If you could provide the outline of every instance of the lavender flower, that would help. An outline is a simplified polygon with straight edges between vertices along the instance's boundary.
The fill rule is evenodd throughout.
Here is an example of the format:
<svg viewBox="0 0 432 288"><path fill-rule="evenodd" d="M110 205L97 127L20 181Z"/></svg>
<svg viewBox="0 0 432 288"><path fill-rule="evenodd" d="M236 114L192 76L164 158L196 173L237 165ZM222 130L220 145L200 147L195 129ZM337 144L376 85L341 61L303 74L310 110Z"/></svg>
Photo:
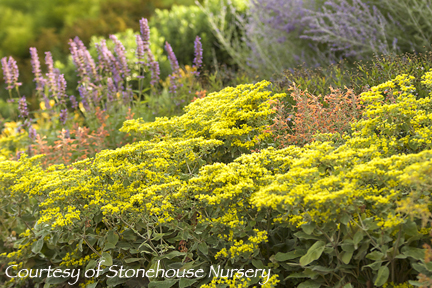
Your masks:
<svg viewBox="0 0 432 288"><path fill-rule="evenodd" d="M57 94L56 75L54 72L54 65L52 57L51 52L45 52L45 62L48 68L48 73L46 73L46 75L48 79L48 85L50 90L53 95Z"/></svg>
<svg viewBox="0 0 432 288"><path fill-rule="evenodd" d="M26 99L24 95L19 101L18 106L19 111L20 113L19 117L21 117L23 118L28 116L28 112Z"/></svg>
<svg viewBox="0 0 432 288"><path fill-rule="evenodd" d="M129 104L133 99L133 93L131 89L129 88L128 87L127 91L122 92L123 98L123 102L125 106L129 105Z"/></svg>
<svg viewBox="0 0 432 288"><path fill-rule="evenodd" d="M69 98L72 105L72 108L75 109L78 107L78 103L75 96L73 95L71 95L70 98Z"/></svg>
<svg viewBox="0 0 432 288"><path fill-rule="evenodd" d="M160 78L159 79L160 72L159 63L157 61L154 61L150 62L150 68L152 75L152 80L150 82L151 85L153 86L157 84Z"/></svg>
<svg viewBox="0 0 432 288"><path fill-rule="evenodd" d="M110 102L114 101L117 90L113 82L112 78L108 78L107 81L107 85L108 91L107 96L107 100Z"/></svg>
<svg viewBox="0 0 432 288"><path fill-rule="evenodd" d="M29 130L29 138L33 141L35 140L37 136L37 132L36 129L35 129L32 127L30 127Z"/></svg>
<svg viewBox="0 0 432 288"><path fill-rule="evenodd" d="M105 72L105 73L109 73L110 71L111 63L111 59L114 58L111 52L107 47L105 38L104 40L103 38L100 43L96 44L96 46L98 54L98 69Z"/></svg>
<svg viewBox="0 0 432 288"><path fill-rule="evenodd" d="M203 51L202 47L201 38L198 36L197 36L194 42L195 57L193 61L194 65L193 67L194 67L198 70L201 66L203 62ZM199 75L199 72L197 71L196 70L194 74Z"/></svg>
<svg viewBox="0 0 432 288"><path fill-rule="evenodd" d="M10 90L14 88L14 87L18 87L22 85L23 84L16 81L18 81L19 73L18 67L15 60L10 56L8 62L6 57L2 58L1 62L3 70L4 78L5 82L9 85L5 88L9 90Z"/></svg>
<svg viewBox="0 0 432 288"><path fill-rule="evenodd" d="M170 88L169 88L171 93L175 94L176 92L177 87L176 84L176 79L175 75L172 74L168 77L170 77Z"/></svg>
<svg viewBox="0 0 432 288"><path fill-rule="evenodd" d="M137 64L145 64L145 49L144 44L140 35L136 35L136 44L137 42L136 56L138 60L136 63ZM144 78L143 76L142 78Z"/></svg>
<svg viewBox="0 0 432 288"><path fill-rule="evenodd" d="M70 49L72 55L72 59L74 63L77 68L77 72L79 76L82 80L79 81L79 83L87 82L88 78L84 56L84 52L80 49L79 50L78 46L79 45L80 47L82 42L76 37L74 42L71 38L69 41ZM80 43L77 45L78 44L76 42Z"/></svg>
<svg viewBox="0 0 432 288"><path fill-rule="evenodd" d="M145 46L149 47L150 39L150 31L147 19L143 18L139 21L140 23L140 30L143 43Z"/></svg>
<svg viewBox="0 0 432 288"><path fill-rule="evenodd" d="M92 94L93 98L93 103L96 105L98 105L100 102L102 98L102 97L101 93L97 90L94 90Z"/></svg>
<svg viewBox="0 0 432 288"><path fill-rule="evenodd" d="M110 35L110 40L111 38L115 45L115 47L114 49L117 56L118 62L120 64L120 68L122 73L125 78L129 76L130 75L130 71L128 66L125 54L125 49L122 43L117 38L115 35Z"/></svg>
<svg viewBox="0 0 432 288"><path fill-rule="evenodd" d="M37 53L37 49L33 47L30 48L31 60L32 68L33 68L32 72L34 73L35 77L34 81L36 82L36 89L38 92L42 92L43 90L43 84L45 81L42 76L41 70L40 67L40 63L39 58Z"/></svg>
<svg viewBox="0 0 432 288"><path fill-rule="evenodd" d="M67 97L66 92L66 88L67 84L65 78L64 79L64 74L61 74L58 78L57 87L58 95L58 99L62 105L63 104L64 104L66 100L65 100Z"/></svg>
<svg viewBox="0 0 432 288"><path fill-rule="evenodd" d="M180 74L180 70L178 62L174 53L172 49L172 48L168 42L166 42L165 47L166 50L168 54L168 58L170 62L173 73L178 75Z"/></svg>
<svg viewBox="0 0 432 288"><path fill-rule="evenodd" d="M50 101L48 97L43 93L43 98L45 105L46 109L50 109L51 107Z"/></svg>
<svg viewBox="0 0 432 288"><path fill-rule="evenodd" d="M86 111L90 111L90 107L86 99L82 99L81 103L82 103L85 110Z"/></svg>
<svg viewBox="0 0 432 288"><path fill-rule="evenodd" d="M67 119L67 114L68 116L67 109L64 109L60 111L59 121L64 125L66 123Z"/></svg>

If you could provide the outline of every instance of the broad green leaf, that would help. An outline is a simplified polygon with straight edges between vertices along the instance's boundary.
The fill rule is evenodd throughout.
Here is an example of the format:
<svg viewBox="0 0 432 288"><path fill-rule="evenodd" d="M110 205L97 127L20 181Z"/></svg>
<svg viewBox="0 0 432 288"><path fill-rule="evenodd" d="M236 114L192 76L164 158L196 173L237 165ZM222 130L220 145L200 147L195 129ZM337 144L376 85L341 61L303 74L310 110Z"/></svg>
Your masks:
<svg viewBox="0 0 432 288"><path fill-rule="evenodd" d="M198 248L200 252L201 252L205 255L208 255L208 247L206 243L202 242L198 244Z"/></svg>
<svg viewBox="0 0 432 288"><path fill-rule="evenodd" d="M103 260L102 265L108 266L111 266L113 263L111 255L106 252L103 252L102 255L101 260L102 262Z"/></svg>
<svg viewBox="0 0 432 288"><path fill-rule="evenodd" d="M265 267L262 261L260 260L253 259L252 261L252 265L255 265L253 266L259 269L265 269Z"/></svg>
<svg viewBox="0 0 432 288"><path fill-rule="evenodd" d="M302 249L298 249L300 250L296 250L285 253L278 252L275 256L275 260L281 262L294 259L303 256L306 252L306 250Z"/></svg>
<svg viewBox="0 0 432 288"><path fill-rule="evenodd" d="M107 234L107 242L115 246L117 243L119 239L119 236L114 232L116 231L110 230L109 231Z"/></svg>
<svg viewBox="0 0 432 288"><path fill-rule="evenodd" d="M300 262L301 266L305 266L312 262L320 257L325 248L325 242L323 241L318 241L310 247L306 255L305 255L300 258Z"/></svg>
<svg viewBox="0 0 432 288"><path fill-rule="evenodd" d="M343 263L348 264L350 263L348 262L350 262L353 255L353 252L351 252L343 251L342 254L341 259Z"/></svg>
<svg viewBox="0 0 432 288"><path fill-rule="evenodd" d="M352 283L349 283L344 286L342 287L345 288L352 288L354 287L350 284Z"/></svg>
<svg viewBox="0 0 432 288"><path fill-rule="evenodd" d="M90 260L86 266L85 270L88 271L86 270L92 269L96 267L97 263L95 260Z"/></svg>
<svg viewBox="0 0 432 288"><path fill-rule="evenodd" d="M129 229L125 229L125 231L121 234L124 239L127 240L132 240L132 241L136 240L137 235L134 232L134 231L128 228Z"/></svg>
<svg viewBox="0 0 432 288"><path fill-rule="evenodd" d="M382 266L378 271L377 277L374 283L374 285L378 286L379 287L383 285L387 282L389 275L389 268L386 266Z"/></svg>
<svg viewBox="0 0 432 288"><path fill-rule="evenodd" d="M297 288L320 288L321 286L322 285L312 280L308 280L304 282L302 282L299 286L298 284Z"/></svg>
<svg viewBox="0 0 432 288"><path fill-rule="evenodd" d="M384 255L383 253L376 251L374 251L366 255L366 258L377 261L383 259Z"/></svg>
<svg viewBox="0 0 432 288"><path fill-rule="evenodd" d="M154 281L149 284L148 287L149 288L169 288L176 284L179 281L174 279L172 280L158 281Z"/></svg>
<svg viewBox="0 0 432 288"><path fill-rule="evenodd" d="M425 257L425 249L410 247L404 247L403 252L402 254L407 256L410 257L414 258L416 260L423 260Z"/></svg>
<svg viewBox="0 0 432 288"><path fill-rule="evenodd" d="M356 232L353 238L353 242L355 246L356 246L360 243L364 236L363 232L364 231L360 230Z"/></svg>
<svg viewBox="0 0 432 288"><path fill-rule="evenodd" d="M313 231L315 228L315 223L311 222L310 222L306 224L303 224L301 227L304 232L309 235L311 235Z"/></svg>
<svg viewBox="0 0 432 288"><path fill-rule="evenodd" d="M103 252L104 251L115 248L117 247L113 244L108 242L108 244L107 242L104 246Z"/></svg>
<svg viewBox="0 0 432 288"><path fill-rule="evenodd" d="M193 284L199 280L200 279L193 279L181 278L179 282L179 288L192 287L192 283Z"/></svg>
<svg viewBox="0 0 432 288"><path fill-rule="evenodd" d="M31 249L33 253L39 253L41 250L43 246L44 242L43 238L40 239L33 243L32 248L33 249Z"/></svg>

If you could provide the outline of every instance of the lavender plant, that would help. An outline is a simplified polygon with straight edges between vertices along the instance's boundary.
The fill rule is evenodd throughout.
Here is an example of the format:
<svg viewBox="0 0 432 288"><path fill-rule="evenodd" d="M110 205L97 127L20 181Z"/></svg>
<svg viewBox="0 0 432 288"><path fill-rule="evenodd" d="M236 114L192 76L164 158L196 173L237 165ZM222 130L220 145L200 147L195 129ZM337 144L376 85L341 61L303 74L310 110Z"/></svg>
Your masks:
<svg viewBox="0 0 432 288"><path fill-rule="evenodd" d="M103 39L95 45L97 60L78 37L69 40L71 59L76 69L78 95L69 89L65 75L56 69L51 52L45 52L46 73L42 73L38 52L35 47L30 48L31 60L36 84L36 97L45 105L42 106L49 116L54 129L70 129L77 116L81 116L80 122L92 130L96 129L100 126L101 112L110 115L106 124L114 129L115 133L120 134L116 130L131 112L130 108L139 107L136 111L142 114L151 111L161 111L160 107L161 101L148 101L147 97L170 99L171 103L162 104L175 106L171 111L181 107L181 103L187 104L184 91L179 94L179 90L183 85L182 79L191 91L196 82L195 78L199 75L192 73L202 66L202 46L198 36L195 41L195 56L193 68L181 69L173 50L167 42L166 49L173 70L170 81L159 82L159 64L154 55L150 46L150 28L146 19L141 19L140 24L140 34L134 36L137 49L133 49L132 56L117 36L111 34L109 42ZM5 81L13 99L11 90L20 86L18 79L18 69L12 57L2 59L3 70ZM24 127L29 129L29 139L34 141L36 133L31 123L35 122L28 110L26 98L19 95L20 90L16 89L18 95L17 102L20 117L26 120ZM194 93L188 92L189 98L193 99ZM166 85L171 82L170 90Z"/></svg>
<svg viewBox="0 0 432 288"><path fill-rule="evenodd" d="M308 9L305 16L302 21L308 24L300 37L301 39L309 39L315 42L327 44L330 51L339 52L339 55L345 58L352 57L363 59L365 55L380 54L389 54L398 50L397 38L391 36L394 23L388 21L376 6L370 6L360 0L334 0L332 1L326 1L320 10Z"/></svg>

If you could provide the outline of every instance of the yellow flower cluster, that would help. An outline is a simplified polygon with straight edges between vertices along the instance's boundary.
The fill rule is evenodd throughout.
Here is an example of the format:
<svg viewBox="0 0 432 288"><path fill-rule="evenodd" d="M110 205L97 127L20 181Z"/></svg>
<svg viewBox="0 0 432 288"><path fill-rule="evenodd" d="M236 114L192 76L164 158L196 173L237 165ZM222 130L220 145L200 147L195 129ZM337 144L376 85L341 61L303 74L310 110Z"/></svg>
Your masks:
<svg viewBox="0 0 432 288"><path fill-rule="evenodd" d="M254 147L257 143L270 135L266 133L261 133L269 123L270 115L274 112L270 106L269 100L282 98L286 94L277 94L273 95L268 91L263 90L272 83L267 81L263 81L256 84L244 85L240 85L234 88L230 87L226 88L219 92L212 93L207 96L192 103L185 108L185 115L169 118L158 118L153 122L145 123L141 120L129 120L124 123L120 131L131 133L135 133L152 137L156 135L167 136L175 138L193 138L204 137L207 139L219 139L225 141L229 147L241 147L249 149Z"/></svg>

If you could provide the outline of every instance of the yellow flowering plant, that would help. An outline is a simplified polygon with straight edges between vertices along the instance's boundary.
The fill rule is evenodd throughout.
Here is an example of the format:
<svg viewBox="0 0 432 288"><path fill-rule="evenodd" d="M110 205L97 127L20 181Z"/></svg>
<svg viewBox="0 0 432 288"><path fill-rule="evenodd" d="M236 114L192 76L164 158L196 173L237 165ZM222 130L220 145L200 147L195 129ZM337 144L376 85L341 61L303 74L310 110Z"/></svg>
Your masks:
<svg viewBox="0 0 432 288"><path fill-rule="evenodd" d="M428 235L419 231L430 216L429 196L432 188L430 178L424 176L432 170L432 152L430 144L432 105L430 98L415 99L410 76L402 75L360 95L366 105L362 118L352 124L352 132L345 136L344 143L335 143L333 134L324 135L303 147L289 146L279 150L272 147L271 135L263 132L271 121L270 100L287 96L265 91L268 82L228 88L195 101L187 107L184 115L146 123L140 120L125 121L122 131L134 134L142 140L115 150L103 150L95 156L70 165L55 165L43 170L38 163L38 157L29 158L24 155L19 161L0 161L0 186L2 206L8 205L15 212L19 206L32 213L27 229L14 240L16 245L1 256L2 263L16 262L35 267L78 267L83 270L96 267L103 259L102 274L91 284L109 288L119 284L132 285L131 278L107 277L109 265L123 266L127 269L155 268L159 260L163 268L203 269L208 271L212 265L226 268L271 270L267 287L380 287L391 281L395 286L413 279L425 266L422 244L428 240ZM244 281L235 277L223 280L206 277L185 282L179 279L146 279L143 285L179 287L214 287L221 284L235 287L256 285L262 279L258 276ZM5 287L21 287L51 282L45 278L15 279ZM422 211L416 214L408 213L413 204ZM426 87L430 81L427 75L423 80ZM250 149L258 148L259 152L251 153Z"/></svg>

